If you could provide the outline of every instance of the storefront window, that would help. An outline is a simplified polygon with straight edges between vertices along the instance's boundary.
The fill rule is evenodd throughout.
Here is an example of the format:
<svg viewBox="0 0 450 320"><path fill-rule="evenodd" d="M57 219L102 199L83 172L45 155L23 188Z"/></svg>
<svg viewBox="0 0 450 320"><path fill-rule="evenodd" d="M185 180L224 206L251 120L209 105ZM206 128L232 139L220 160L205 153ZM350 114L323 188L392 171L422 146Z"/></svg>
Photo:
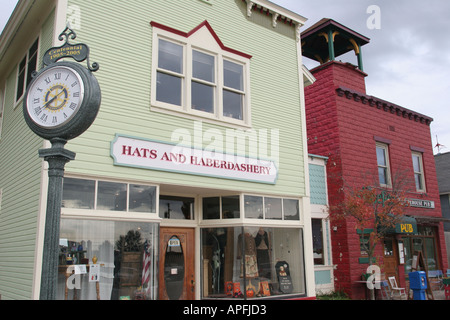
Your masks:
<svg viewBox="0 0 450 320"><path fill-rule="evenodd" d="M63 199L62 206L67 208L88 209L94 209L95 199L95 181L93 180L78 179L72 178L64 178L63 195Z"/></svg>
<svg viewBox="0 0 450 320"><path fill-rule="evenodd" d="M284 220L300 220L299 200L289 199L283 199L283 206Z"/></svg>
<svg viewBox="0 0 450 320"><path fill-rule="evenodd" d="M240 218L240 197L238 196L223 196L225 197L221 197L222 203L222 215L223 219L231 219Z"/></svg>
<svg viewBox="0 0 450 320"><path fill-rule="evenodd" d="M203 219L207 220L212 219L220 219L220 197L210 197L206 198L203 198L203 203L202 201L203 207Z"/></svg>
<svg viewBox="0 0 450 320"><path fill-rule="evenodd" d="M254 219L283 220L300 220L299 201L295 199L288 199L268 197L257 196L249 195L244 195L244 204L245 218Z"/></svg>
<svg viewBox="0 0 450 320"><path fill-rule="evenodd" d="M264 198L265 204L265 218L268 219L281 220L282 218L282 199L280 198L272 198L266 197Z"/></svg>
<svg viewBox="0 0 450 320"><path fill-rule="evenodd" d="M232 219L240 217L240 203L239 196L225 196L221 197L211 197L203 198L202 204L203 208L203 220L220 219Z"/></svg>
<svg viewBox="0 0 450 320"><path fill-rule="evenodd" d="M222 228L208 228L202 229L201 237L202 249L202 297L207 298L255 298L296 294L305 294L303 259L303 243L301 229L288 228L256 227L224 227Z"/></svg>
<svg viewBox="0 0 450 320"><path fill-rule="evenodd" d="M91 180L87 179L68 178L64 178L62 208L115 211L133 212L156 213L156 186L131 184L115 182Z"/></svg>
<svg viewBox="0 0 450 320"><path fill-rule="evenodd" d="M129 211L134 212L156 212L156 199L155 195L156 191L156 187L152 186L129 184Z"/></svg>
<svg viewBox="0 0 450 320"><path fill-rule="evenodd" d="M245 212L245 216L246 218L257 219L262 219L264 218L263 213L263 197L257 196L247 196L247 194L244 198L244 202L245 204L244 208Z"/></svg>
<svg viewBox="0 0 450 320"><path fill-rule="evenodd" d="M159 214L160 218L167 219L192 220L194 219L194 203L195 199L193 198L173 196L161 195L159 201Z"/></svg>
<svg viewBox="0 0 450 320"><path fill-rule="evenodd" d="M98 181L98 188L97 209L101 210L120 211L126 211L127 189L127 185L123 183L116 183L112 182Z"/></svg>
<svg viewBox="0 0 450 320"><path fill-rule="evenodd" d="M416 236L410 236L402 238L404 243L405 257L405 273L407 274L411 272L411 268L413 256L415 252L421 251L423 258L428 270L440 270L439 262L436 255L435 230L433 227L418 226L418 230L419 234Z"/></svg>
<svg viewBox="0 0 450 320"><path fill-rule="evenodd" d="M64 300L117 300L121 299L144 300L157 299L157 256L159 233L159 225L155 223L147 223L108 221L61 219L57 299Z"/></svg>

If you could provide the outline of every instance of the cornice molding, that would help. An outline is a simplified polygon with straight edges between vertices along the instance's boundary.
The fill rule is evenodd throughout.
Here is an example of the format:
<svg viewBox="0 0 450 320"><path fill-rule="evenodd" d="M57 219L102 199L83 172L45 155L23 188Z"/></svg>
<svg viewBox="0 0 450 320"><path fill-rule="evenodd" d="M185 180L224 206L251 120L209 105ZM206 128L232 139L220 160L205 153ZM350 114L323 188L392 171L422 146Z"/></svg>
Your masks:
<svg viewBox="0 0 450 320"><path fill-rule="evenodd" d="M406 108L397 105L373 96L368 95L340 86L336 90L337 95L341 97L345 97L350 100L354 100L356 102L360 102L365 105L379 109L404 118L425 124L429 126L433 120L433 118L424 115Z"/></svg>
<svg viewBox="0 0 450 320"><path fill-rule="evenodd" d="M247 16L251 17L254 11L258 11L264 14L268 15L272 15L272 26L276 29L278 22L282 22L286 24L289 24L295 27L296 37L297 42L300 42L301 27L306 23L307 19L295 13L273 3L269 1L265 0L241 0L247 3Z"/></svg>

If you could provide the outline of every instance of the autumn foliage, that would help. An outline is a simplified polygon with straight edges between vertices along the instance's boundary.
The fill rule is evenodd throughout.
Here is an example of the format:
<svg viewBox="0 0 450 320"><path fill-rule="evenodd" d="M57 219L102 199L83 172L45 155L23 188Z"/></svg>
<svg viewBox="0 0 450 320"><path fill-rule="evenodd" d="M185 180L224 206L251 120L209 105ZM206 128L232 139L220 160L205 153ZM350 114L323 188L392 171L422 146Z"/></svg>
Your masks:
<svg viewBox="0 0 450 320"><path fill-rule="evenodd" d="M369 264L372 264L372 259L376 245L379 241L383 239L388 232L395 228L396 224L401 222L408 204L406 197L404 192L395 190L376 187L356 187L345 190L341 201L336 205L329 207L330 219L336 221L343 219L352 219L355 223L356 228L355 232L361 233L361 250L365 252L369 258Z"/></svg>

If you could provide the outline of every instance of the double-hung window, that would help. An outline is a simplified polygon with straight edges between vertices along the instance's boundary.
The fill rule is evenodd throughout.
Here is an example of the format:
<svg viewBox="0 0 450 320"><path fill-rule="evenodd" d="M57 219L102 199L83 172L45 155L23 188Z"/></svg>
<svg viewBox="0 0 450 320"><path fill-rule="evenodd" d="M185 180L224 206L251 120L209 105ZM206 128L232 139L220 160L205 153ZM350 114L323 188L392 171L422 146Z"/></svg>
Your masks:
<svg viewBox="0 0 450 320"><path fill-rule="evenodd" d="M250 126L249 64L250 56L228 48L223 45L206 21L189 33L184 33L152 22L153 31L153 58L152 91L151 97L153 110L173 113L174 112L209 120L229 123L246 126Z"/></svg>
<svg viewBox="0 0 450 320"><path fill-rule="evenodd" d="M379 184L383 187L387 187L391 186L391 178L389 160L388 145L384 144L378 143L377 142L376 147L377 162L378 170Z"/></svg>
<svg viewBox="0 0 450 320"><path fill-rule="evenodd" d="M412 158L413 166L415 181L416 191L419 192L425 192L424 172L423 167L422 154L418 152L412 152Z"/></svg>
<svg viewBox="0 0 450 320"><path fill-rule="evenodd" d="M17 83L16 92L16 101L19 101L24 94L27 87L32 78L32 74L37 68L38 45L39 41L38 42L38 38L33 44L28 51L26 55L19 64L18 71Z"/></svg>

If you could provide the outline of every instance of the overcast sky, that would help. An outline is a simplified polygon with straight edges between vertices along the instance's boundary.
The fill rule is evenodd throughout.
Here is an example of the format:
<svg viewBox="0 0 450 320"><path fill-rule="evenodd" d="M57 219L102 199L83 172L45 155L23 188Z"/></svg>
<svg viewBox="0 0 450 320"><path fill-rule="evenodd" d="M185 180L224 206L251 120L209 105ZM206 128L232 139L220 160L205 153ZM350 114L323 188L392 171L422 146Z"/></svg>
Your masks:
<svg viewBox="0 0 450 320"><path fill-rule="evenodd" d="M440 152L450 152L450 0L324 0L320 1L300 0L273 0L273 2L303 16L308 19L304 31L322 18L330 18L369 38L370 43L362 47L364 70L368 75L366 79L366 89L368 94L426 115L435 119L431 124L433 148L436 144L436 135L440 144L445 146ZM336 59L357 64L356 56L352 53ZM380 21L374 21L376 11L368 10L370 6L378 6ZM305 58L305 65L310 68L318 64ZM434 153L438 152L438 148L434 148Z"/></svg>
<svg viewBox="0 0 450 320"><path fill-rule="evenodd" d="M304 0L271 0L275 3L299 14L308 19L303 31L322 18L330 18L371 39L370 43L362 48L364 71L369 75L366 79L367 94L389 101L433 118L431 129L433 147L436 143L436 135L440 144L445 146L440 152L450 152L450 82L449 78L450 68L450 0L324 0L320 1ZM0 0L0 31L4 26L18 0ZM357 64L355 54L348 54L336 59ZM305 65L310 68L318 64L305 58ZM435 153L439 149L433 148Z"/></svg>

